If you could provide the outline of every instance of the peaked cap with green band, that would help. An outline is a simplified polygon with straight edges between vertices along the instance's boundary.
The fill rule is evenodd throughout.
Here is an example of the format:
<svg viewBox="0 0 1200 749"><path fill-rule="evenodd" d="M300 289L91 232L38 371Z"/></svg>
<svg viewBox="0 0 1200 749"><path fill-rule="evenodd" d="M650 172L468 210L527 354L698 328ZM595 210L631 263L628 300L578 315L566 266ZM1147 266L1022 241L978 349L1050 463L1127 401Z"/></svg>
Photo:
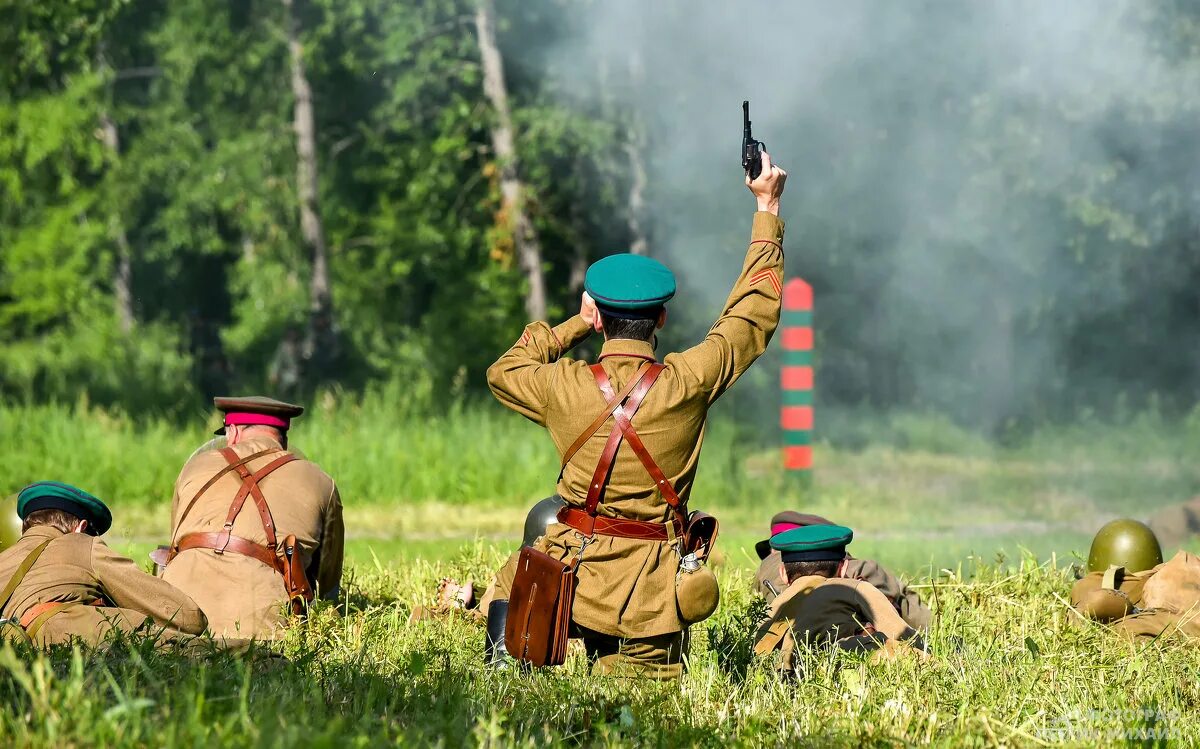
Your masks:
<svg viewBox="0 0 1200 749"><path fill-rule="evenodd" d="M637 313L654 313L673 297L676 291L676 280L672 271L659 261L643 256L626 253L607 256L592 264L585 274L585 289L599 307L618 316L641 317L646 315Z"/></svg>
<svg viewBox="0 0 1200 749"><path fill-rule="evenodd" d="M112 525L112 516L110 510L101 500L87 492L65 483L53 481L43 481L28 485L18 493L17 506L17 514L24 521L31 512L48 509L58 509L87 521L90 529L97 535L103 535Z"/></svg>
<svg viewBox="0 0 1200 749"><path fill-rule="evenodd" d="M840 561L846 557L846 546L853 540L853 531L848 527L836 525L811 525L794 528L775 535L770 540L771 548L780 551L783 562L818 561Z"/></svg>

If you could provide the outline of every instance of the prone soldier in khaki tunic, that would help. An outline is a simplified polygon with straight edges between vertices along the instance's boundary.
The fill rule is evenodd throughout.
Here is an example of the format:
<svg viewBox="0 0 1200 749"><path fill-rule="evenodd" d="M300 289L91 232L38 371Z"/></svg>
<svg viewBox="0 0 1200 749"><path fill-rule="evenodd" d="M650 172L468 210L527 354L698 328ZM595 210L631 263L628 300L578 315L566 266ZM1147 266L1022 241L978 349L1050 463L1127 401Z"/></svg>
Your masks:
<svg viewBox="0 0 1200 749"><path fill-rule="evenodd" d="M344 536L341 501L334 481L315 464L286 451L290 420L302 414L303 408L264 397L216 398L213 403L224 413L226 448L196 453L182 469L176 483L172 508L172 540L162 577L194 597L206 614L213 634L245 638L272 638L285 621L287 604L298 613L314 595L336 600L342 572Z"/></svg>
<svg viewBox="0 0 1200 749"><path fill-rule="evenodd" d="M602 428L584 441L563 468L556 492L568 504L533 547L559 560L574 559L584 538L591 535L578 570L572 617L575 635L581 636L597 673L637 673L671 679L681 674L686 622L676 603L676 581L680 568L678 516L629 444L620 444L597 504L594 535L587 533L591 522L584 510L596 470L613 434ZM541 321L529 324L515 345L487 370L489 387L500 402L547 429L561 455L566 453L603 411L623 413L613 403L656 363L654 331L666 322L665 302L675 293L675 278L665 266L644 256L614 255L596 262L587 272L580 314L553 328ZM669 354L631 422L647 451L685 507L695 478L708 408L761 356L779 322L783 276L783 224L777 214L787 174L763 154L761 176L746 183L759 202L743 267L720 316L703 341L687 351ZM489 606L487 659L498 664L506 656L503 635L517 555L498 573L494 599ZM604 333L597 374L586 362L564 356L594 332ZM616 396L607 396L598 384L602 376Z"/></svg>
<svg viewBox="0 0 1200 749"><path fill-rule="evenodd" d="M71 485L48 481L31 484L18 494L17 513L22 521L22 535L16 543L0 552L0 635L10 639L22 632L38 647L77 641L94 646L103 642L112 632L143 633L163 643L190 640L204 632L207 623L203 612L191 598L173 586L138 569L133 561L114 552L99 537L111 527L111 511L97 498Z"/></svg>
<svg viewBox="0 0 1200 749"><path fill-rule="evenodd" d="M761 655L780 649L780 670L787 676L796 669L795 648L832 646L844 650L875 653L874 657L889 657L905 653L926 657L926 646L919 632L899 616L891 600L869 582L839 577L836 571L848 558L846 547L854 537L850 528L828 524L796 526L775 534L770 541L771 548L779 552L787 577L787 586L771 603L768 617L757 629L755 652Z"/></svg>
<svg viewBox="0 0 1200 749"><path fill-rule="evenodd" d="M905 622L917 629L928 629L932 619L932 612L921 600L918 594L891 572L873 560L855 558L847 554L833 577L850 580L859 580L869 583L887 598ZM755 548L762 561L756 573L755 590L771 604L788 586L788 575L780 551L771 547L771 538L757 543ZM795 528L818 525L830 526L835 524L821 516L790 511L782 511L771 519L771 534L772 538Z"/></svg>

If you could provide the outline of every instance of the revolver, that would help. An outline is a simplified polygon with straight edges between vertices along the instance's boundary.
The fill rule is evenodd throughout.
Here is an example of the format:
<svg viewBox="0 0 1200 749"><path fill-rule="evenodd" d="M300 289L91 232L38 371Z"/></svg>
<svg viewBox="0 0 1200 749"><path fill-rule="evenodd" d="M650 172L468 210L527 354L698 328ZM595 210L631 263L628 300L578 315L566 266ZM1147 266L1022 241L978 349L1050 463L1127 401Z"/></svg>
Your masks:
<svg viewBox="0 0 1200 749"><path fill-rule="evenodd" d="M753 181L760 176L762 167L761 154L765 149L765 143L754 139L752 135L748 100L742 103L744 127L742 145L742 167Z"/></svg>

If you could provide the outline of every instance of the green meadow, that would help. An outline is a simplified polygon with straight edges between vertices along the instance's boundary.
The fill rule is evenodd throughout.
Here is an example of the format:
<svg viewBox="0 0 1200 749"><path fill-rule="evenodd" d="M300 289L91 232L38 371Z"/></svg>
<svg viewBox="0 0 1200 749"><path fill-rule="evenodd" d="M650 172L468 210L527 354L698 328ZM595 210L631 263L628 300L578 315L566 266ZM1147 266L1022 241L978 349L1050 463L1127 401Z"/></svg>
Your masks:
<svg viewBox="0 0 1200 749"><path fill-rule="evenodd" d="M1200 418L1168 420L1150 413L1112 422L1046 429L1003 447L934 418L910 415L872 421L852 414L830 414L810 480L784 475L774 448L745 443L719 412L713 420L693 501L723 521L716 565L724 596L716 616L693 629L688 674L680 684L590 678L581 653L555 672L492 674L479 669L483 626L469 615L409 624L412 607L432 603L438 578L473 579L480 586L517 544L526 507L551 492L557 457L539 429L489 403L467 402L433 416L384 391L356 399L325 395L293 430L294 445L337 477L345 504L348 544L345 596L338 606L322 605L281 642L247 655L158 653L143 642L116 643L106 651L59 650L43 656L6 646L0 650L0 743L16 746L314 746L437 745L711 746L950 745L1188 745L1200 741L1200 652L1172 640L1131 647L1097 626L1076 621L1065 598L1092 531L1109 518L1148 513L1200 493ZM770 514L786 507L824 514L857 530L852 550L908 574L936 609L932 662L873 663L851 655L806 653L803 679L781 685L768 658L752 657L750 631L759 608L750 595L755 541L763 537ZM0 492L9 494L31 480L55 478L84 486L110 502L117 520L107 540L139 559L165 537L173 482L178 469L217 424L200 413L187 423L131 417L79 404L0 408Z"/></svg>

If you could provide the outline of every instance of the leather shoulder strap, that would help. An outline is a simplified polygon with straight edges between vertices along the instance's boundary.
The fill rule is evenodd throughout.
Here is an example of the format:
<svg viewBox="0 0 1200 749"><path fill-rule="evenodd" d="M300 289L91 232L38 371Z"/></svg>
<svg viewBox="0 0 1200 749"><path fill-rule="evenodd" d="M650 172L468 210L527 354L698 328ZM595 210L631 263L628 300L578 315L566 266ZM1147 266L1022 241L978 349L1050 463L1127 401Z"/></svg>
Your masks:
<svg viewBox="0 0 1200 749"><path fill-rule="evenodd" d="M624 406L619 405L612 411L615 422L590 483L585 508L589 515L596 515L601 494L608 482L618 449L626 430L621 425L623 420L627 424L640 407L646 395L654 384L666 366L659 363L654 363L647 366L637 379L636 386L630 393ZM613 389L609 380L601 365L597 364L591 368L599 389L607 394Z"/></svg>
<svg viewBox="0 0 1200 749"><path fill-rule="evenodd" d="M275 530L269 508L258 484L276 470L286 464L296 460L296 456L290 453L285 453L252 474L244 464L240 464L235 467L242 480L242 486L231 504L221 535L223 542L221 549L223 551L228 542L234 521L240 512L248 495L252 496L260 516L267 539L267 544L274 553L277 545ZM232 451L226 448L230 453L225 455L228 461L235 462L231 457Z"/></svg>
<svg viewBox="0 0 1200 749"><path fill-rule="evenodd" d="M174 524L175 528L170 546L175 546L175 540L184 521L200 497L222 477L231 471L235 470L239 465L243 465L263 456L279 450L278 448L266 448L229 463L207 480L200 489L188 503L178 519ZM229 456L225 451L233 452L228 448L222 448L222 454L229 462Z"/></svg>
<svg viewBox="0 0 1200 749"><path fill-rule="evenodd" d="M611 396L611 385L605 395L610 397L605 408L594 420L577 438L564 453L560 468L559 480L561 478L565 467L583 445L598 431L625 399L629 396L651 369L652 365L648 364L641 368L617 396ZM590 367L594 375L598 368L607 383L607 378L600 363Z"/></svg>
<svg viewBox="0 0 1200 749"><path fill-rule="evenodd" d="M47 539L34 548L22 561L7 584L0 593L0 612L6 606L14 593L29 571L34 565L52 539Z"/></svg>
<svg viewBox="0 0 1200 749"><path fill-rule="evenodd" d="M629 419L618 412L615 417L630 447L641 461L654 481L657 489L661 492L666 502L677 511L681 511L682 502L673 486L652 457L637 433L632 426Z"/></svg>

